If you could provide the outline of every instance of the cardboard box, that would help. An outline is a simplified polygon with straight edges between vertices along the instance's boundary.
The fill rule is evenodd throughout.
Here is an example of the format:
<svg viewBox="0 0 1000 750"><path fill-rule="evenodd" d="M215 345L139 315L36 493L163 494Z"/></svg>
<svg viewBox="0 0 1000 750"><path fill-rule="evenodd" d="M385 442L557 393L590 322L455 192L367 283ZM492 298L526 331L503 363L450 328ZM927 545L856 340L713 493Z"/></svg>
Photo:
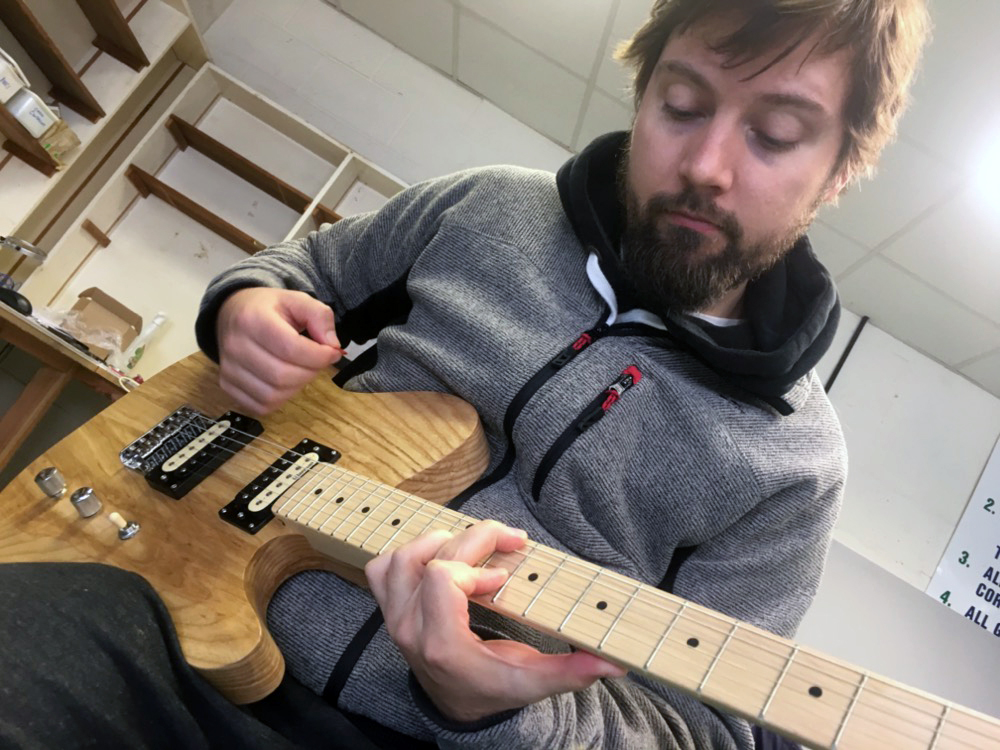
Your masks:
<svg viewBox="0 0 1000 750"><path fill-rule="evenodd" d="M109 332L114 338L121 337L121 350L125 351L142 329L143 318L98 288L92 287L80 293L71 310L75 315L74 325L75 331L68 331L82 341L96 358L104 360L113 349L90 342L95 339L106 338Z"/></svg>

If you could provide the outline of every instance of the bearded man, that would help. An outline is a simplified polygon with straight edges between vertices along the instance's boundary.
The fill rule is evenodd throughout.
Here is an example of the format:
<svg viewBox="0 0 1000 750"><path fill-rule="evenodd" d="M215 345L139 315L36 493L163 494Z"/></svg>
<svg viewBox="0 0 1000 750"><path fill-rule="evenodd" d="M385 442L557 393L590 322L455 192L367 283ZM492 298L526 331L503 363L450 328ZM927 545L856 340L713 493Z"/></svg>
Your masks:
<svg viewBox="0 0 1000 750"><path fill-rule="evenodd" d="M377 345L341 369L338 381L354 391L448 391L476 406L489 443L490 468L450 505L486 521L458 534L429 533L373 560L366 569L371 593L325 572L305 572L285 582L269 605L268 624L286 659L291 681L324 698L306 722L337 715L378 745L465 748L754 748L750 725L682 693L483 610L469 610L468 596L498 591L511 572L476 564L498 550L516 550L529 538L783 636L791 636L817 589L844 487L846 456L838 421L813 369L830 344L840 315L835 287L804 236L818 209L871 167L895 129L928 24L921 0L657 0L648 21L621 52L636 71L633 129L599 138L555 174L510 167L475 169L405 189L378 212L344 219L302 240L263 251L218 276L206 292L197 326L201 347L220 364L221 385L248 411L268 413L340 358L342 344L376 339Z"/></svg>

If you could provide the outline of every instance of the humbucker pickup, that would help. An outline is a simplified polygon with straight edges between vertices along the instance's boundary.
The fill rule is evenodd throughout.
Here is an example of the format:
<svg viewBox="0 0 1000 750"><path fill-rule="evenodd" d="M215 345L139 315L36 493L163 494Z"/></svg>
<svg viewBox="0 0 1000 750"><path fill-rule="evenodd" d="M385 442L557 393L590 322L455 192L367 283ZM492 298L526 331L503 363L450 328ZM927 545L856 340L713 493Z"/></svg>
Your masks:
<svg viewBox="0 0 1000 750"><path fill-rule="evenodd" d="M274 502L279 499L286 490L308 472L316 473L318 464L334 464L340 457L340 453L309 439L304 439L293 449L287 451L238 493L233 500L219 511L220 518L251 534L255 534L274 517L272 509Z"/></svg>
<svg viewBox="0 0 1000 750"><path fill-rule="evenodd" d="M180 499L225 461L263 432L263 427L259 421L233 411L227 412L217 419L213 419L189 407L181 407L121 452L120 457L123 465L143 473L147 481L154 489L175 499Z"/></svg>

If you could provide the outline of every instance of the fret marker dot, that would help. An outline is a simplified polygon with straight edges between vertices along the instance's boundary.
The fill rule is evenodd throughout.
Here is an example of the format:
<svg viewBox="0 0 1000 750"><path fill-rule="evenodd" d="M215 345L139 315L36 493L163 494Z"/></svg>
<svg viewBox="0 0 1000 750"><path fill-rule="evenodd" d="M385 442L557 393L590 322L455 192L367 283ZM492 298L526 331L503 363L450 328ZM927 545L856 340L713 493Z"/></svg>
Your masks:
<svg viewBox="0 0 1000 750"><path fill-rule="evenodd" d="M465 528L467 529L472 528L472 527L474 524L472 523L468 523Z"/></svg>
<svg viewBox="0 0 1000 750"><path fill-rule="evenodd" d="M529 581L536 581L538 578L538 574L536 573L532 573L527 576Z"/></svg>
<svg viewBox="0 0 1000 750"><path fill-rule="evenodd" d="M395 526L399 524L400 523L400 519L394 519L391 523L392 526Z"/></svg>
<svg viewBox="0 0 1000 750"><path fill-rule="evenodd" d="M811 696L817 698L821 697L823 694L823 689L817 686L812 686L808 691Z"/></svg>
<svg viewBox="0 0 1000 750"><path fill-rule="evenodd" d="M361 513L365 513L369 512L370 508L369 506L366 506L361 509Z"/></svg>
<svg viewBox="0 0 1000 750"><path fill-rule="evenodd" d="M344 499L343 497L338 497L335 501L335 503L342 503Z"/></svg>
<svg viewBox="0 0 1000 750"><path fill-rule="evenodd" d="M320 495L322 492L323 491L322 488L319 488L315 490L314 494L316 495Z"/></svg>
<svg viewBox="0 0 1000 750"><path fill-rule="evenodd" d="M693 637L687 640L687 645L692 648L696 648L700 645L700 641L697 638Z"/></svg>
<svg viewBox="0 0 1000 750"><path fill-rule="evenodd" d="M608 605L606 601L599 601L596 605L597 609L602 610L606 609Z"/></svg>

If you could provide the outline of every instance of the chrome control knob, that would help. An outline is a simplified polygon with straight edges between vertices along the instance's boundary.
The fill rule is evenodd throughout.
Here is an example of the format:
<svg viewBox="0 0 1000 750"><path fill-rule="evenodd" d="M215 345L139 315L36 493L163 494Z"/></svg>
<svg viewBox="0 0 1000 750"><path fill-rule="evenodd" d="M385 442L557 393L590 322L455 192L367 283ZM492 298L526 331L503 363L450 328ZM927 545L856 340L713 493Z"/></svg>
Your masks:
<svg viewBox="0 0 1000 750"><path fill-rule="evenodd" d="M48 467L39 472L35 477L35 481L38 486L46 496L53 499L57 499L63 495L66 491L66 483L60 472L55 467Z"/></svg>
<svg viewBox="0 0 1000 750"><path fill-rule="evenodd" d="M84 487L75 491L70 498L72 504L78 512L81 517L86 518L91 517L100 512L102 505L92 488L88 487Z"/></svg>

